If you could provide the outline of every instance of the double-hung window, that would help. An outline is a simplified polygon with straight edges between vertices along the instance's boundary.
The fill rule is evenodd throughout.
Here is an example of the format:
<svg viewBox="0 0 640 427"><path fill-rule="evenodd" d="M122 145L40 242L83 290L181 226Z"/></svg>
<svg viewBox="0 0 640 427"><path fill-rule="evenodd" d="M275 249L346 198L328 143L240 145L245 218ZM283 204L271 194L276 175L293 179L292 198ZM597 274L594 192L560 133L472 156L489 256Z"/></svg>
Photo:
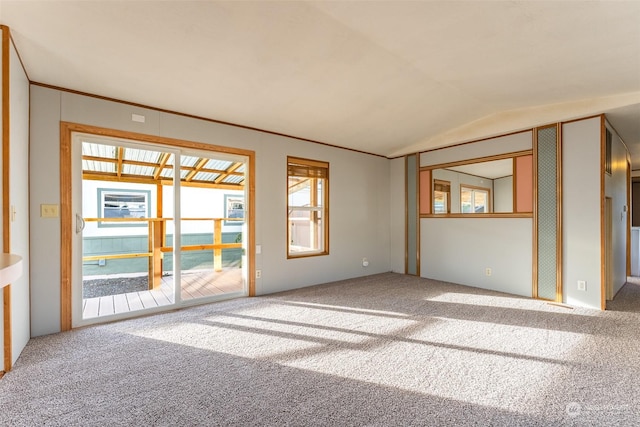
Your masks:
<svg viewBox="0 0 640 427"><path fill-rule="evenodd" d="M461 197L461 213L487 213L491 212L490 197L490 190L485 188L461 185L460 191Z"/></svg>
<svg viewBox="0 0 640 427"><path fill-rule="evenodd" d="M288 192L287 203L287 230L288 258L321 255L329 254L328 229L329 212L328 208L329 192L329 164L325 162L292 157L287 157L287 188Z"/></svg>
<svg viewBox="0 0 640 427"><path fill-rule="evenodd" d="M151 190L123 189L114 189L98 188L98 217L103 218L149 218L151 209ZM148 226L146 222L138 222L134 221L128 221L110 222L106 221L97 223L99 227L131 227L133 226L144 227Z"/></svg>
<svg viewBox="0 0 640 427"><path fill-rule="evenodd" d="M450 196L451 192L450 188L451 186L450 181L434 180L433 193L433 213L438 214L447 214L451 212L450 205Z"/></svg>

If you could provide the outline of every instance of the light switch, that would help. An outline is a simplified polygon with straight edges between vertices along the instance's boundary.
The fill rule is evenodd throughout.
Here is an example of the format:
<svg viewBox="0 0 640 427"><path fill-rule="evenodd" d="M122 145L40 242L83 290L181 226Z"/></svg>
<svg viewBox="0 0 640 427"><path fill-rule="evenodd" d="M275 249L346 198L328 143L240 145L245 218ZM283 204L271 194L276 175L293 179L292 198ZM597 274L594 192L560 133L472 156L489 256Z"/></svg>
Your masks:
<svg viewBox="0 0 640 427"><path fill-rule="evenodd" d="M59 217L59 208L57 204L42 204L40 205L41 211L41 217L44 218L55 218Z"/></svg>

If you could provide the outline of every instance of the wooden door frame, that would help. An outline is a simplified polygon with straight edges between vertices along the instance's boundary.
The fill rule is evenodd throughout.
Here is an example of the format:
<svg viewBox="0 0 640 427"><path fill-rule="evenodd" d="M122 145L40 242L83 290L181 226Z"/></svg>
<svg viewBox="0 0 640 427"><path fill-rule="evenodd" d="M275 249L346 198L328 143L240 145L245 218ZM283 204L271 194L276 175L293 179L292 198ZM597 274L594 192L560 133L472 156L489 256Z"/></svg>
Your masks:
<svg viewBox="0 0 640 427"><path fill-rule="evenodd" d="M240 149L184 140L112 129L61 121L60 126L60 217L61 236L60 257L61 268L60 287L60 313L61 331L67 331L72 329L72 255L73 224L72 193L73 180L72 175L72 133L83 133L129 140L136 142L156 144L183 149L192 149L211 152L218 152L248 157L248 163L248 220L247 225L249 234L247 243L248 251L248 296L255 296L255 152L251 150Z"/></svg>
<svg viewBox="0 0 640 427"><path fill-rule="evenodd" d="M626 196L626 276L631 276L631 206L632 200L631 196L632 188L631 167L631 163L628 157L626 163L627 168L626 175L626 183L627 187Z"/></svg>
<svg viewBox="0 0 640 427"><path fill-rule="evenodd" d="M10 226L10 107L10 48L11 38L9 28L1 24L0 28L2 32L1 40L2 60L1 78L2 92L2 161L2 186L3 190L2 201L2 244L3 252L11 253ZM3 369L0 369L0 377L12 368L12 339L11 316L11 283L2 288L3 304Z"/></svg>

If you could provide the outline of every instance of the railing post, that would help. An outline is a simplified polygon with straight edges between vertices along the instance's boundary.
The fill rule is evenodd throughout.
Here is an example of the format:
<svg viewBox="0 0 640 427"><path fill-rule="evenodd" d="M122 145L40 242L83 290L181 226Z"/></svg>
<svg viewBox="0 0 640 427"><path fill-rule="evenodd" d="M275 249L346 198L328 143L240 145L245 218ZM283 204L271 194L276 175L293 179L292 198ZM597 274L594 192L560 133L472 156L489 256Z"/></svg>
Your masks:
<svg viewBox="0 0 640 427"><path fill-rule="evenodd" d="M218 218L214 220L214 244L218 245L222 243L222 219ZM222 271L222 248L214 248L214 271L218 272Z"/></svg>
<svg viewBox="0 0 640 427"><path fill-rule="evenodd" d="M161 250L162 244L162 235L161 237L162 228L153 219L149 219L148 226L149 251L152 255L149 259L149 269L148 271L149 289L156 289L161 286L162 274L162 254Z"/></svg>
<svg viewBox="0 0 640 427"><path fill-rule="evenodd" d="M154 256L148 257L148 282L150 290L154 288L154 280L155 274L154 268L155 264L154 260ZM154 242L154 232L153 221L149 220L148 223L148 252L153 254Z"/></svg>
<svg viewBox="0 0 640 427"><path fill-rule="evenodd" d="M156 289L160 288L162 281L162 273L163 267L162 265L163 255L161 250L162 246L162 236L163 228L159 222L154 220L152 221L153 225L154 238L153 243L153 255L152 257L154 265L153 284L153 288Z"/></svg>

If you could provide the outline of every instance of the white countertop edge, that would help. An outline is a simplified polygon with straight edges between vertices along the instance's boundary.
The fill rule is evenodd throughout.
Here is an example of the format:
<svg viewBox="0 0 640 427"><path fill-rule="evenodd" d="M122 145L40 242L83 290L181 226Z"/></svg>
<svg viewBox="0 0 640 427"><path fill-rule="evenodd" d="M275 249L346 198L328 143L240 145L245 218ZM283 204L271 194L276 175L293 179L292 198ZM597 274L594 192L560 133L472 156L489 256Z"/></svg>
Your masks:
<svg viewBox="0 0 640 427"><path fill-rule="evenodd" d="M0 256L0 287L4 287L11 283L17 279L22 275L22 257L18 255L10 254L6 253L2 253Z"/></svg>

